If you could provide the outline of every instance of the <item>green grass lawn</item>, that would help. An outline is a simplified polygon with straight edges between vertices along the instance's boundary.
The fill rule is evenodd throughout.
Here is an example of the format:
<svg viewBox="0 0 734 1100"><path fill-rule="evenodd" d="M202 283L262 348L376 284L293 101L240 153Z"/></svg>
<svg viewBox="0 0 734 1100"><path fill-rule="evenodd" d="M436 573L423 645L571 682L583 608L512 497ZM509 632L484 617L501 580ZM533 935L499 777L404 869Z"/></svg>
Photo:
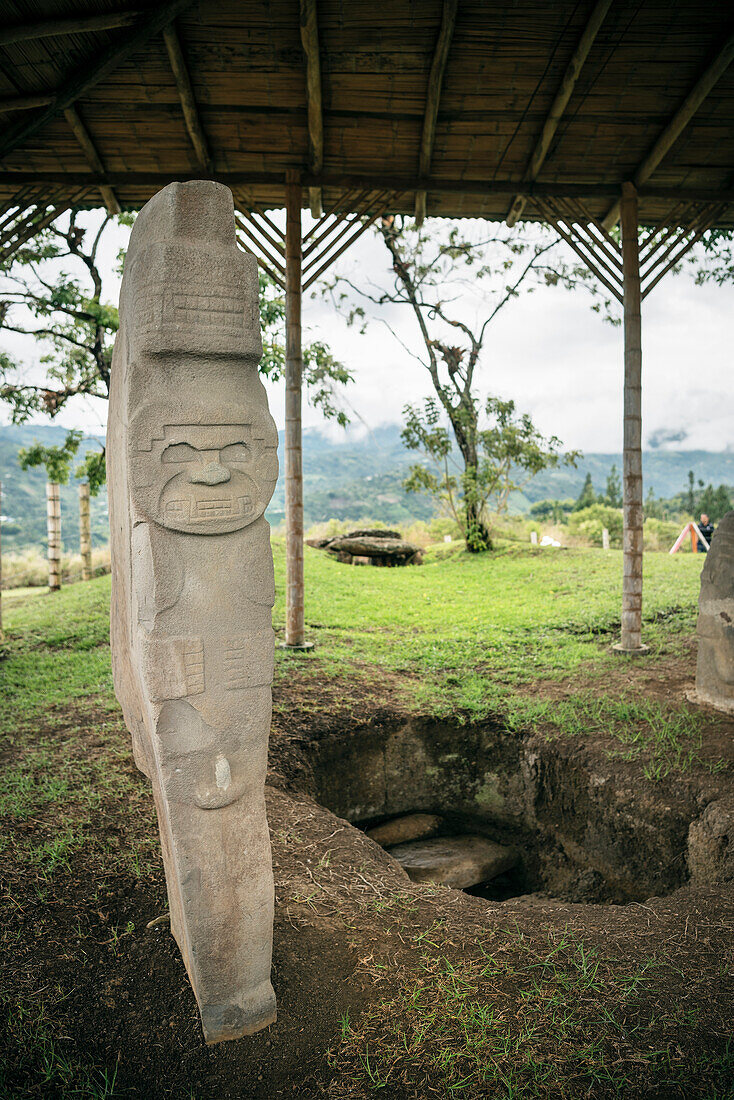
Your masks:
<svg viewBox="0 0 734 1100"><path fill-rule="evenodd" d="M313 549L306 552L306 617L308 637L317 644L311 656L278 652L279 674L291 675L294 662L307 675L375 680L388 671L403 679L405 702L431 714L482 717L523 687L569 675L581 668L603 676L604 669L620 661L608 649L618 634L621 596L621 552L513 548L490 555L458 554L440 561L430 556L422 567L384 569L346 566ZM54 594L3 594L6 656L2 669L4 688L0 722L45 712L62 703L94 701L113 706L108 649L109 576L86 583L69 586ZM644 639L656 655L673 653L694 628L702 556L648 554L645 563ZM284 616L284 544L274 542L277 597L274 615L276 630L282 635Z"/></svg>

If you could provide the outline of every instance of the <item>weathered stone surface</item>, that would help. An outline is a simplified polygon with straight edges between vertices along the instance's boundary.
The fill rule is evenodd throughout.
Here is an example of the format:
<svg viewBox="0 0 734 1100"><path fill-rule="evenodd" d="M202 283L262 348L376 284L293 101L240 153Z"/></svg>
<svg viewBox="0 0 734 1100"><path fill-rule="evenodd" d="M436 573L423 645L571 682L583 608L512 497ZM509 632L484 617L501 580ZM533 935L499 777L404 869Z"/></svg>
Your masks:
<svg viewBox="0 0 734 1100"><path fill-rule="evenodd" d="M228 189L211 181L166 186L142 209L135 223L125 264L112 373L108 436L112 571L111 640L115 689L131 733L136 764L152 781L163 850L173 934L178 942L200 1009L205 1037L209 1043L253 1033L275 1020L275 999L270 980L273 903L273 881L264 796L274 643L271 617L274 589L268 526L263 516L277 479L277 435L257 369L261 353L256 262L235 246L232 196Z"/></svg>
<svg viewBox="0 0 734 1100"><path fill-rule="evenodd" d="M716 530L702 571L697 632L698 636L698 651L696 681L696 699L728 713L734 713L734 511L730 511L722 520Z"/></svg>
<svg viewBox="0 0 734 1100"><path fill-rule="evenodd" d="M396 565L419 564L422 559L419 547L400 539L349 535L332 539L325 548L340 561L355 562L358 558L363 558L373 565Z"/></svg>
<svg viewBox="0 0 734 1100"><path fill-rule="evenodd" d="M412 814L393 819L367 830L366 835L383 847L388 847L410 841L418 840L432 836L437 832L442 823L442 818L437 815L429 814Z"/></svg>
<svg viewBox="0 0 734 1100"><path fill-rule="evenodd" d="M734 795L709 803L700 817L689 826L687 859L691 880L695 885L709 885L718 881L731 881L734 877Z"/></svg>
<svg viewBox="0 0 734 1100"><path fill-rule="evenodd" d="M401 844L390 849L390 855L400 863L413 882L430 882L463 889L489 881L515 865L518 857L513 850L495 843L481 836L462 835L454 837L443 837Z"/></svg>

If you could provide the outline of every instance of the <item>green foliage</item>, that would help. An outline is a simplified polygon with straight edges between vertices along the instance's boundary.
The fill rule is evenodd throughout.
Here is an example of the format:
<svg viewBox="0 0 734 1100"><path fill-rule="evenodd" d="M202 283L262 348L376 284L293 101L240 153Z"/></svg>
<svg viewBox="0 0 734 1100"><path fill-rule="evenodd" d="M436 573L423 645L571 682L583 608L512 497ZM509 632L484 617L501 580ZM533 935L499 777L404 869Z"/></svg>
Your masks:
<svg viewBox="0 0 734 1100"><path fill-rule="evenodd" d="M715 524L719 523L726 513L732 510L732 502L729 488L722 484L716 489L709 483L701 494L698 503L699 514L707 514L711 522Z"/></svg>
<svg viewBox="0 0 734 1100"><path fill-rule="evenodd" d="M613 464L608 475L606 485L606 503L613 508L621 508L623 503L622 488L616 464Z"/></svg>
<svg viewBox="0 0 734 1100"><path fill-rule="evenodd" d="M580 493L574 505L574 511L579 511L587 508L595 504L597 500L596 494L593 488L591 474L587 473Z"/></svg>
<svg viewBox="0 0 734 1100"><path fill-rule="evenodd" d="M78 430L72 430L67 433L66 441L60 446L55 445L47 446L37 442L26 448L22 448L18 453L18 462L21 468L25 469L42 466L46 469L48 481L59 485L68 483L71 470L71 463L79 448L84 433Z"/></svg>
<svg viewBox="0 0 734 1100"><path fill-rule="evenodd" d="M602 546L602 531L605 527L609 532L611 546L621 546L623 526L623 515L620 510L601 503L595 503L582 509L574 509L568 519L568 525L571 532L582 537L593 545Z"/></svg>
<svg viewBox="0 0 734 1100"><path fill-rule="evenodd" d="M22 365L7 355L0 356L0 399L9 405L13 423L22 424L37 412L55 417L73 397L80 395L106 398L108 394L113 345L119 322L117 307L103 300L102 280L97 260L100 242L113 217L106 215L95 230L86 230L78 224L79 210L71 209L65 229L58 222L46 227L0 267L0 329L37 336L41 352L37 363L45 369L46 378L41 385L24 383Z"/></svg>
<svg viewBox="0 0 734 1100"><path fill-rule="evenodd" d="M469 550L475 552L488 549L489 513L500 515L506 511L510 493L521 488L540 471L560 464L575 465L579 452L561 454L560 440L555 437L545 438L537 430L528 414L517 414L514 402L490 396L485 400L481 427L477 400L472 397L469 410L456 413L464 422L464 430L474 449L477 460L454 473L451 436L442 423L443 413L437 401L430 396L419 406L405 406L406 422L402 437L407 449L423 451L431 465L414 464L404 484L407 491L428 493L457 524Z"/></svg>
<svg viewBox="0 0 734 1100"><path fill-rule="evenodd" d="M88 451L82 462L75 471L76 477L88 482L91 496L97 496L100 491L106 483L106 453L103 449L99 451Z"/></svg>
<svg viewBox="0 0 734 1100"><path fill-rule="evenodd" d="M529 510L529 516L549 520L558 524L565 522L567 516L573 509L575 501L571 500L546 499L539 501L532 505Z"/></svg>
<svg viewBox="0 0 734 1100"><path fill-rule="evenodd" d="M346 426L349 419L344 409L339 406L338 387L345 386L353 380L353 373L343 364L337 360L324 341L317 340L304 344L302 349L303 365L303 380L313 405L320 410L325 419L333 419L342 426ZM260 270L259 275L261 317L263 340L263 355L260 365L260 372L274 382L279 381L285 377L285 296L267 274Z"/></svg>

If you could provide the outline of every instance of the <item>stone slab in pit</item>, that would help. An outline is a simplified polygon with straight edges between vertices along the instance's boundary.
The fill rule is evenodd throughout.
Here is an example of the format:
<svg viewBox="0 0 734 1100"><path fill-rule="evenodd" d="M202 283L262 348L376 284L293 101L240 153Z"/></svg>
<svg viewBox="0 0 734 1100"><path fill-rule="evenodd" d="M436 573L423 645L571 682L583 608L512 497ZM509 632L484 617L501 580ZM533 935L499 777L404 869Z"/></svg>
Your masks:
<svg viewBox="0 0 734 1100"><path fill-rule="evenodd" d="M400 844L390 848L389 853L405 870L412 881L438 884L464 889L489 881L513 867L517 861L517 853L511 849L493 842L482 836L469 835L442 837Z"/></svg>

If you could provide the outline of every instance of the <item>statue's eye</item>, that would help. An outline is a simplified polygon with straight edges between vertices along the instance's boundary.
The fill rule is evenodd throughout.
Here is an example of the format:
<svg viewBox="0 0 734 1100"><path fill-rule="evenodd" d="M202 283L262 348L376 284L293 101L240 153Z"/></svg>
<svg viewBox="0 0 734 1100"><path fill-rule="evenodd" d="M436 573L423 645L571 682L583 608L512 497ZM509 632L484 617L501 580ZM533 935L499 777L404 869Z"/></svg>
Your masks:
<svg viewBox="0 0 734 1100"><path fill-rule="evenodd" d="M162 457L162 462L167 463L184 463L194 461L198 458L198 454L197 449L186 443L179 443L168 446L163 452Z"/></svg>
<svg viewBox="0 0 734 1100"><path fill-rule="evenodd" d="M220 452L220 459L226 462L239 463L247 462L249 459L248 446L241 442L239 443L234 443L223 448Z"/></svg>

